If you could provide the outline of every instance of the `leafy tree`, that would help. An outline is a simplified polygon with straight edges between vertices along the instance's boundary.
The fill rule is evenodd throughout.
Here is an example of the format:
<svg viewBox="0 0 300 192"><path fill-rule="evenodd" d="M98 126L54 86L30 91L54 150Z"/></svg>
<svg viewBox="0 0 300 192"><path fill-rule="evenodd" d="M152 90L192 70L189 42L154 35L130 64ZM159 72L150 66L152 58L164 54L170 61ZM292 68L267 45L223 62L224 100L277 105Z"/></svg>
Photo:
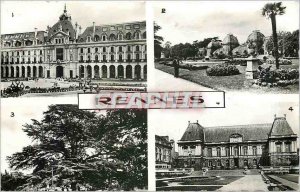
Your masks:
<svg viewBox="0 0 300 192"><path fill-rule="evenodd" d="M278 41L276 29L276 15L283 15L285 12L285 8L287 7L282 6L282 2L277 2L273 3L269 3L265 4L262 10L262 15L267 17L271 19L272 29L273 38L274 46L274 54L276 62L276 68L279 69L278 46Z"/></svg>
<svg viewBox="0 0 300 192"><path fill-rule="evenodd" d="M131 190L136 187L144 189L147 185L147 155L146 151L147 147L146 138L147 140L146 111L142 110L116 110L108 111L106 115L100 115L94 112L79 110L77 105L51 105L41 121L32 120L32 124L26 124L23 129L32 140L33 144L23 148L22 152L18 152L7 158L9 162L10 167L16 170L27 169L33 170L26 180L26 184L19 187L18 190L22 190L29 189L33 186L38 189L54 184L54 186L63 187L69 186L73 190L77 190L82 186L92 190L119 188L127 190ZM117 183L117 186L112 186L113 181Z"/></svg>
<svg viewBox="0 0 300 192"><path fill-rule="evenodd" d="M280 51L280 56L289 56L296 57L298 56L299 44L299 30L297 30L293 32L286 32L282 31L278 32L277 37L278 35L278 48ZM266 45L268 52L272 52L274 49L273 37L271 37L267 40Z"/></svg>
<svg viewBox="0 0 300 192"><path fill-rule="evenodd" d="M5 169L5 174L1 173L1 191L14 191L20 186L25 184L26 182L26 178L22 173L18 172L12 173L8 173Z"/></svg>
<svg viewBox="0 0 300 192"><path fill-rule="evenodd" d="M162 45L161 45L164 40L165 39L161 36L157 35L157 32L161 29L161 25L160 27L157 23L154 22L154 54L155 58L159 58L161 57L161 53L163 49Z"/></svg>

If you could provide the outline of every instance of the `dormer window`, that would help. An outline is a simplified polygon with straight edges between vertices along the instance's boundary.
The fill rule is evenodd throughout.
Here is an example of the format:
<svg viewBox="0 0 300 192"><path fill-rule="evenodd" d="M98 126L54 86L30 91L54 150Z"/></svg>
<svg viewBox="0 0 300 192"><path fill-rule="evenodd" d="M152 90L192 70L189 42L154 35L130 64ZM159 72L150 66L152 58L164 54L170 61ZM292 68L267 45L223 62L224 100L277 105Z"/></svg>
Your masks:
<svg viewBox="0 0 300 192"><path fill-rule="evenodd" d="M90 42L91 41L91 37L89 35L87 38L87 42Z"/></svg>
<svg viewBox="0 0 300 192"><path fill-rule="evenodd" d="M105 35L102 36L102 41L106 41L107 39Z"/></svg>

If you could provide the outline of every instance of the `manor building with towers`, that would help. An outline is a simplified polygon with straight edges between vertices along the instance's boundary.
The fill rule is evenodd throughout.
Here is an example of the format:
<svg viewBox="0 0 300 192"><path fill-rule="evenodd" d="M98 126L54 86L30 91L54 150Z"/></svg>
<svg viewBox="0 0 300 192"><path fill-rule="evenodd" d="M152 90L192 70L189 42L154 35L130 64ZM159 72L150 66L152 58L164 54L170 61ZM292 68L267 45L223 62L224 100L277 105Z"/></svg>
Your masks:
<svg viewBox="0 0 300 192"><path fill-rule="evenodd" d="M209 127L203 127L198 122L194 123L188 123L188 126L181 139L177 142L179 155L178 159L179 163L179 167L190 167L199 170L205 167L209 169L231 169L248 167L249 168L257 168L260 166L272 166L276 167L281 166L299 165L298 157L297 136L292 130L285 117L275 117L273 123L244 125Z"/></svg>
<svg viewBox="0 0 300 192"><path fill-rule="evenodd" d="M147 76L146 22L142 21L103 25L98 25L94 22L82 32L81 25L72 22L71 16L69 15L65 6L64 10L58 21L51 27L47 27L46 31L37 30L30 32L7 34L1 34L1 77L4 78L58 78L71 78L106 79L111 79L146 80Z"/></svg>

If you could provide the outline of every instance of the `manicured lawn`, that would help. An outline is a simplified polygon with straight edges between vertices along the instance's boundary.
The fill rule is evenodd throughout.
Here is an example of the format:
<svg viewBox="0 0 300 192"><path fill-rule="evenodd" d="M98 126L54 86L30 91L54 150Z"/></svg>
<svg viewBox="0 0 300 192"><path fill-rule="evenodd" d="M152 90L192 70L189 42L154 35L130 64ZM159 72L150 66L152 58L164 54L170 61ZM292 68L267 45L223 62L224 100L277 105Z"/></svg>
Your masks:
<svg viewBox="0 0 300 192"><path fill-rule="evenodd" d="M275 175L277 176L290 181L297 183L299 182L299 176L295 174L287 174L283 175Z"/></svg>
<svg viewBox="0 0 300 192"><path fill-rule="evenodd" d="M180 78L185 79L190 81L216 90L225 91L241 91L246 92L267 93L265 92L274 93L298 93L299 89L299 85L297 84L284 87L275 87L271 88L265 87L250 87L245 84L246 80L245 76L245 72L246 66L237 66L240 72L240 75L226 76L207 76L206 70L196 70L190 71L186 69L180 69L179 76ZM174 75L174 68L172 67L156 63L155 64L155 68L170 74ZM295 64L296 65L285 66L281 66L281 68L297 68L300 66Z"/></svg>
<svg viewBox="0 0 300 192"><path fill-rule="evenodd" d="M164 187L156 188L156 191L215 191L223 186L172 186L170 187Z"/></svg>
<svg viewBox="0 0 300 192"><path fill-rule="evenodd" d="M182 182L182 185L226 185L238 179L242 178L242 176L223 176L218 178L212 177L205 178L189 179L187 181L187 179Z"/></svg>

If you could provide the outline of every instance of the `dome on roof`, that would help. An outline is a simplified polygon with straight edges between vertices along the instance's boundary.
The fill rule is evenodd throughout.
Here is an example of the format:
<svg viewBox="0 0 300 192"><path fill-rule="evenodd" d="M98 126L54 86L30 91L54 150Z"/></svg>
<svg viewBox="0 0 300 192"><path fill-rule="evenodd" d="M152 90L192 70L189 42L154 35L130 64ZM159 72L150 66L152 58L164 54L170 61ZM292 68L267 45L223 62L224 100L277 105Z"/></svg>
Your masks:
<svg viewBox="0 0 300 192"><path fill-rule="evenodd" d="M232 45L239 45L239 43L237 37L232 34L227 34L223 41L223 45L229 44Z"/></svg>
<svg viewBox="0 0 300 192"><path fill-rule="evenodd" d="M204 129L200 124L196 123L189 123L188 127L187 128L180 141L195 141L197 140L204 141Z"/></svg>
<svg viewBox="0 0 300 192"><path fill-rule="evenodd" d="M255 30L248 36L247 41L247 42L251 41L254 42L258 42L259 44L263 44L265 37L259 30Z"/></svg>
<svg viewBox="0 0 300 192"><path fill-rule="evenodd" d="M286 118L284 117L276 117L274 120L271 131L270 135L272 136L276 136L279 135L277 136L293 135L294 133L290 126L286 120Z"/></svg>
<svg viewBox="0 0 300 192"><path fill-rule="evenodd" d="M221 42L218 40L212 39L211 41L207 46L208 49L214 48L218 48L221 47Z"/></svg>

